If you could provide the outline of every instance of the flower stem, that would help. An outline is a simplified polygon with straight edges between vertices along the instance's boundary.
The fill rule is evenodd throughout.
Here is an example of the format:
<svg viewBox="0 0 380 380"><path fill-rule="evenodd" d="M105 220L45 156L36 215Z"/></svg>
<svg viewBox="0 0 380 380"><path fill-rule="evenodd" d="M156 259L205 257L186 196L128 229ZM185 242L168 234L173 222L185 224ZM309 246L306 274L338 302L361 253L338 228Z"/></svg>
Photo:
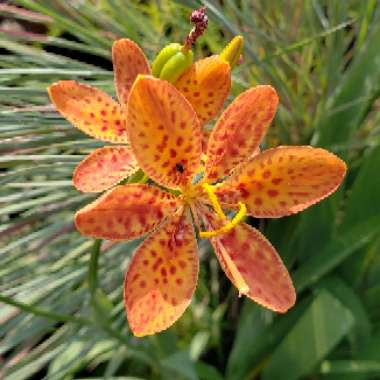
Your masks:
<svg viewBox="0 0 380 380"><path fill-rule="evenodd" d="M96 324L104 331L110 336L127 345L129 344L128 338L117 331L118 330L113 329L109 323L109 319L105 317L105 311L102 307L97 298L99 294L100 289L98 289L98 265L99 257L102 241L101 239L96 239L94 242L89 263L88 268L88 284L91 298L90 302L93 309Z"/></svg>
<svg viewBox="0 0 380 380"><path fill-rule="evenodd" d="M91 296L91 300L93 303L96 291L98 279L97 272L98 274L98 261L102 240L98 239L94 241L94 243L93 248L91 254L88 270L88 284Z"/></svg>

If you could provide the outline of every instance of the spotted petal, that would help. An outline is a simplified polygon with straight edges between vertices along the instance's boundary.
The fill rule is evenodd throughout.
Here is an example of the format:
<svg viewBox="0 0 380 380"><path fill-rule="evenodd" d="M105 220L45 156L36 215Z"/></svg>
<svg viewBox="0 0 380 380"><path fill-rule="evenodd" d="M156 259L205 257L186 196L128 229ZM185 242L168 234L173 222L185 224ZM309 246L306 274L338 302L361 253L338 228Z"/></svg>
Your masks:
<svg viewBox="0 0 380 380"><path fill-rule="evenodd" d="M260 304L274 311L284 313L294 305L296 297L295 291L289 274L281 259L275 249L270 243L259 231L244 223L241 223L229 232L210 239L215 252L222 267L227 276L238 290L240 294L243 294ZM219 222L212 213L207 212L202 214L206 225L209 229L214 229L219 227Z"/></svg>
<svg viewBox="0 0 380 380"><path fill-rule="evenodd" d="M112 49L112 57L114 69L116 93L121 104L126 104L131 87L138 74L150 74L150 67L145 55L138 45L132 41L125 38L114 42Z"/></svg>
<svg viewBox="0 0 380 380"><path fill-rule="evenodd" d="M125 120L121 112L120 105L109 96L103 92L95 88L69 80L70 81L60 81L55 83L48 88L49 95L57 110L69 121L76 127L87 134L100 140L114 142L127 142L127 136L125 124Z"/></svg>
<svg viewBox="0 0 380 380"><path fill-rule="evenodd" d="M141 184L131 184L127 185L120 185L110 190L94 201L77 212L75 216L75 223L78 230L84 235L99 238L114 240L125 240L134 239L143 235L156 227L168 216L174 213L178 205L178 199L170 194L152 186Z"/></svg>
<svg viewBox="0 0 380 380"><path fill-rule="evenodd" d="M148 176L160 184L172 188L184 186L189 182L200 166L201 144L201 131L197 117L192 107L173 85L165 81L148 76L139 76L132 87L127 106L127 126L131 147L140 166Z"/></svg>
<svg viewBox="0 0 380 380"><path fill-rule="evenodd" d="M306 146L285 146L266 150L241 166L238 170L217 189L216 193L222 203L227 207L235 204L240 201L245 203L250 214L256 217L280 217L299 212L323 199L335 191L341 183L346 173L346 166L344 162L333 154L323 149Z"/></svg>
<svg viewBox="0 0 380 380"><path fill-rule="evenodd" d="M75 187L82 192L100 192L106 190L115 185L123 179L134 173L138 168L137 163L130 149L126 146L109 146L97 149L85 158L76 168L73 175L73 182Z"/></svg>
<svg viewBox="0 0 380 380"><path fill-rule="evenodd" d="M213 119L222 108L225 101L229 93L231 85L231 70L230 65L222 60L217 56L213 56L196 61L190 69L181 76L175 84L177 88L187 99L192 105L196 112L201 123L204 124Z"/></svg>
<svg viewBox="0 0 380 380"><path fill-rule="evenodd" d="M153 334L168 328L181 316L189 304L196 285L198 274L198 264L197 247L189 212L172 217L159 229L151 234L137 250L132 260L125 278L124 298L127 315L130 327L136 336L143 336Z"/></svg>
<svg viewBox="0 0 380 380"><path fill-rule="evenodd" d="M211 133L207 150L207 155L206 174L210 181L222 178L230 174L237 165L249 158L258 147L267 130L275 114L278 102L278 97L273 87L267 85L263 85L249 89L236 98L223 113Z"/></svg>

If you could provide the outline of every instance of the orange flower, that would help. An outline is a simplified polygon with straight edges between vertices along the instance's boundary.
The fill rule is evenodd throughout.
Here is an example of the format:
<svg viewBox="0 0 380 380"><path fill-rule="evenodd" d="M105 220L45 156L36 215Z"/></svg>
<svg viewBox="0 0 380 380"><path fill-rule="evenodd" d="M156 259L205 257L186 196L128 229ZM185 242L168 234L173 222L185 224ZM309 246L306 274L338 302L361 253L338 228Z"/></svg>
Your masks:
<svg viewBox="0 0 380 380"><path fill-rule="evenodd" d="M223 269L240 293L277 312L285 312L295 303L295 292L289 275L275 249L258 230L241 221L246 213L255 217L279 217L299 212L334 192L340 184L346 172L345 162L323 149L306 146L284 146L254 154L275 114L278 100L275 90L270 86L257 86L246 91L234 100L221 116L211 134L207 149L207 158L202 158L201 140L202 136L200 120L192 106L171 83L145 75L137 78L132 87L126 107L127 131L132 150L140 166L151 179L163 187L173 189L170 193L156 187L144 184L121 185L109 190L98 199L77 212L74 223L83 235L114 240L130 240L154 230L135 252L125 278L125 305L130 326L135 335L144 336L166 329L180 317L189 304L197 282L198 265L197 246L191 219L201 231L201 223L208 230L199 232L200 238L209 237ZM230 221L224 213L222 208L238 211Z"/></svg>
<svg viewBox="0 0 380 380"><path fill-rule="evenodd" d="M128 39L120 39L113 44L112 55L115 77L116 90L119 103L103 92L93 87L72 81L60 81L50 86L48 90L51 99L58 111L75 126L85 133L100 140L120 144L128 144L127 127L128 120L123 112L123 108L127 103L131 88L138 74L150 74L151 70L148 62L142 50L132 41ZM216 55L197 61L174 83L177 87L193 106L200 120L205 123L211 120L221 109L231 87L230 63ZM85 192L99 192L108 189L133 173L138 169L138 165L129 147L125 145L114 145L97 149L84 159L75 170L73 177L74 186L79 190Z"/></svg>

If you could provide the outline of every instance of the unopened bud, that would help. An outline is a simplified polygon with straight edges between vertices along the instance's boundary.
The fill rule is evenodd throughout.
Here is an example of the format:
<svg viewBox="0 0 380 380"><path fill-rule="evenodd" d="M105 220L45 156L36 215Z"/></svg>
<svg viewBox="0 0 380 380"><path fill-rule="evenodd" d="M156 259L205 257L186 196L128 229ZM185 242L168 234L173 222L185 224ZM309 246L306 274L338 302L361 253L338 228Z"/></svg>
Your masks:
<svg viewBox="0 0 380 380"><path fill-rule="evenodd" d="M205 6L193 11L190 16L190 21L194 26L186 38L183 47L184 51L190 50L192 46L196 41L204 32L207 28L208 24L208 18L206 14L206 7Z"/></svg>
<svg viewBox="0 0 380 380"><path fill-rule="evenodd" d="M187 51L183 51L183 46L177 43L171 43L162 49L155 59L152 64L152 74L156 77L166 80L174 84L180 76L192 65L193 59L193 54L191 50Z"/></svg>
<svg viewBox="0 0 380 380"><path fill-rule="evenodd" d="M231 68L240 62L242 58L242 53L244 42L244 38L241 36L235 36L223 50L219 55L222 60L230 64Z"/></svg>

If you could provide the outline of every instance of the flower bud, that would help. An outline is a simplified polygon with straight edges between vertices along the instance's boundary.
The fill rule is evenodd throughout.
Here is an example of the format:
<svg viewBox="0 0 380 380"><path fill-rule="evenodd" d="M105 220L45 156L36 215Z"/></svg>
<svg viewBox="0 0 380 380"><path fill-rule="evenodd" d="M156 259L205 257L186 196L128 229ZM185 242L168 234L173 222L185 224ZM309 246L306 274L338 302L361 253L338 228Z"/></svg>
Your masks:
<svg viewBox="0 0 380 380"><path fill-rule="evenodd" d="M242 53L244 42L244 38L241 36L235 36L223 50L219 55L222 60L229 63L231 67L231 68L237 64L238 63Z"/></svg>
<svg viewBox="0 0 380 380"><path fill-rule="evenodd" d="M171 43L162 49L154 60L152 66L152 74L156 77L166 80L174 84L178 78L192 65L193 59L193 55L192 50L184 51L183 46L177 43Z"/></svg>

